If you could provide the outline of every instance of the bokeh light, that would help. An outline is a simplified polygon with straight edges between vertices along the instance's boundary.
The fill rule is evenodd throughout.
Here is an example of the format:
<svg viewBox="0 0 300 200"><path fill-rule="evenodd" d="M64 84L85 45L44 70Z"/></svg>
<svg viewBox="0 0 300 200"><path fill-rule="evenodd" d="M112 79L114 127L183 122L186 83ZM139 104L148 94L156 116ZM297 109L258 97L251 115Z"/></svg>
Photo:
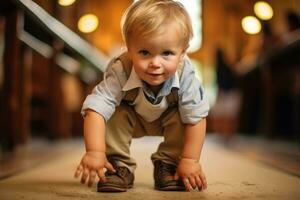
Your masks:
<svg viewBox="0 0 300 200"><path fill-rule="evenodd" d="M59 5L64 6L69 6L73 4L76 0L60 0L58 1Z"/></svg>
<svg viewBox="0 0 300 200"><path fill-rule="evenodd" d="M79 19L78 24L78 28L81 32L88 33L93 32L98 26L99 22L97 16L96 16L93 14L87 14L83 16Z"/></svg>
<svg viewBox="0 0 300 200"><path fill-rule="evenodd" d="M253 16L247 16L243 18L241 24L242 22L242 27L245 32L252 35L255 34L259 33L261 30L261 24L257 18Z"/></svg>
<svg viewBox="0 0 300 200"><path fill-rule="evenodd" d="M254 12L258 18L260 18L262 20L270 20L273 16L273 10L271 6L267 3L263 1L259 1L255 3L254 8Z"/></svg>

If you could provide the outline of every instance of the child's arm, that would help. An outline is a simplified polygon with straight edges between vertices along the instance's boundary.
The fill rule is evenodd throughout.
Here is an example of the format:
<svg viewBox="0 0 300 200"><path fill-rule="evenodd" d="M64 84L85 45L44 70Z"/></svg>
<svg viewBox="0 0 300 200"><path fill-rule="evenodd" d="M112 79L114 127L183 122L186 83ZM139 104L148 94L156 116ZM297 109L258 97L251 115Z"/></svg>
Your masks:
<svg viewBox="0 0 300 200"><path fill-rule="evenodd" d="M190 124L186 125L185 132L183 148L181 159L178 166L176 176L175 174L176 180L180 176L183 180L186 188L188 191L192 188L194 189L198 187L199 190L206 189L207 185L206 179L203 171L199 162L200 157L203 144L205 136L206 128L206 119L202 119L198 124L192 125Z"/></svg>
<svg viewBox="0 0 300 200"><path fill-rule="evenodd" d="M99 114L91 110L87 110L86 115L84 121L84 137L86 149L86 152L82 158L82 159L76 170L75 175L76 178L81 175L81 183L85 184L88 179L88 186L92 186L92 185L95 180L97 173L100 181L106 181L104 173L103 168L107 168L109 170L114 171L113 167L107 160L105 152L106 151L105 138L105 121L103 117Z"/></svg>

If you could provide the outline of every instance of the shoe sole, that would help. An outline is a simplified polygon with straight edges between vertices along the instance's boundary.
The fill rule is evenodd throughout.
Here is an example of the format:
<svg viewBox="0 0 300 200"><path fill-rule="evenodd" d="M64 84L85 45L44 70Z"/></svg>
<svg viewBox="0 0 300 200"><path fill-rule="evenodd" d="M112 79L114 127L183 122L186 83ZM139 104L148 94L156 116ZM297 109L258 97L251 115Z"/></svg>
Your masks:
<svg viewBox="0 0 300 200"><path fill-rule="evenodd" d="M185 187L177 186L168 186L164 187L155 187L156 190L165 191L185 191L186 190Z"/></svg>
<svg viewBox="0 0 300 200"><path fill-rule="evenodd" d="M133 185L129 185L126 187L120 187L113 185L107 185L103 186L102 184L102 186L97 188L97 191L100 192L125 192L129 189L133 187Z"/></svg>

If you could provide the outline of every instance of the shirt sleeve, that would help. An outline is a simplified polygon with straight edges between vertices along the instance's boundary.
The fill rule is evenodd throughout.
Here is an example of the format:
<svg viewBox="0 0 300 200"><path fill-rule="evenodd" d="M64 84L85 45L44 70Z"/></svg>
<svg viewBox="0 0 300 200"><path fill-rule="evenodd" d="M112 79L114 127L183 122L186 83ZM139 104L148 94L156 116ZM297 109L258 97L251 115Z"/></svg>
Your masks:
<svg viewBox="0 0 300 200"><path fill-rule="evenodd" d="M202 86L200 84L199 80L196 78L195 71L190 61L186 58L184 61L184 66L180 83L180 88L178 93L179 97L179 110L182 122L188 124L196 124L208 115L209 107L209 103Z"/></svg>
<svg viewBox="0 0 300 200"><path fill-rule="evenodd" d="M102 81L93 89L92 93L87 96L83 104L81 112L84 118L86 109L90 109L98 113L103 116L106 121L111 117L115 110L115 109L120 103L124 95L122 88L126 80L126 75L124 70L120 61L116 61L109 64Z"/></svg>

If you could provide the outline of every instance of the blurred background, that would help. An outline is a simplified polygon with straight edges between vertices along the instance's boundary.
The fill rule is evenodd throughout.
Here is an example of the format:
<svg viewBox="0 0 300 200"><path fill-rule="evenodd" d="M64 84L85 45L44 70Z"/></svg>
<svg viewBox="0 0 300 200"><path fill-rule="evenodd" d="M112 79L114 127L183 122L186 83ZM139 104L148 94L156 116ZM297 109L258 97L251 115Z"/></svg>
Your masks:
<svg viewBox="0 0 300 200"><path fill-rule="evenodd" d="M21 145L34 145L36 140L52 141L46 145L41 145L35 150L40 151L48 145L50 150L56 141L73 138L81 138L83 134L83 121L79 111L86 96L101 79L107 63L111 57L116 55L124 49L120 28L120 20L123 12L134 0L0 0L0 157L1 163L6 162L14 156ZM299 172L300 112L300 18L300 0L269 0L265 1L249 0L181 0L190 13L193 23L195 36L190 45L189 55L193 62L199 79L204 86L210 101L211 109L208 119L208 135L219 135L237 149L248 147L252 151L279 143L276 154L292 148L291 159L298 163L294 171Z"/></svg>

